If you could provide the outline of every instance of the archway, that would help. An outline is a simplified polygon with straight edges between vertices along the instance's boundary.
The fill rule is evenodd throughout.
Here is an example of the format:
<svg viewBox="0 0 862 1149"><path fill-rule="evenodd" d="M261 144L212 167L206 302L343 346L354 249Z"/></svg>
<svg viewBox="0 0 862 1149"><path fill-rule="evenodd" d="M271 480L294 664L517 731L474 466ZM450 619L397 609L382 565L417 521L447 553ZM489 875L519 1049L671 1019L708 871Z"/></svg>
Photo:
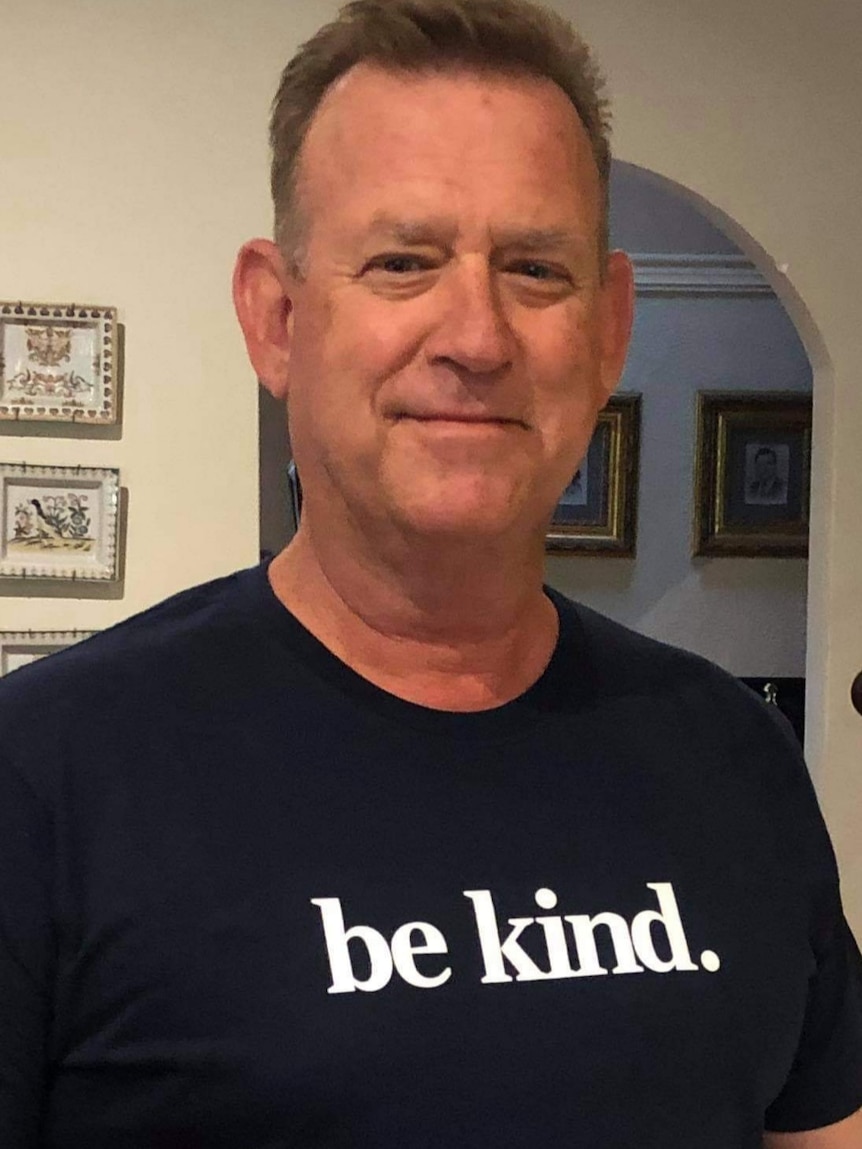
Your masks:
<svg viewBox="0 0 862 1149"><path fill-rule="evenodd" d="M822 342L786 276L733 220L695 193L654 172L626 163L614 162L611 197L611 241L634 256L639 299L633 346L620 389L643 394L638 559L582 557L549 558L548 577L559 589L647 633L704 654L740 677L774 676L802 679L806 674L807 565L803 558L692 558L691 527L694 494L695 398L697 391L792 392L811 395L815 373L819 384L827 364Z"/></svg>

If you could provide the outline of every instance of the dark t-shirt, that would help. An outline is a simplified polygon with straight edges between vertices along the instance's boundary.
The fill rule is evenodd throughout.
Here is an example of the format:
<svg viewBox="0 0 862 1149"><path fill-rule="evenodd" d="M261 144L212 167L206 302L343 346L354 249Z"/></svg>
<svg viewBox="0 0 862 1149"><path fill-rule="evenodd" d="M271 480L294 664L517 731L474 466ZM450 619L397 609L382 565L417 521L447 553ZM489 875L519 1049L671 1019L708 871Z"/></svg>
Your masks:
<svg viewBox="0 0 862 1149"><path fill-rule="evenodd" d="M757 697L703 660L645 639L549 592L561 616L560 641L546 673L523 697L490 712L452 714L404 702L366 682L328 652L277 602L260 567L190 591L0 683L0 1144L5 1149L315 1149L532 1149L537 1145L622 1149L756 1149L764 1127L787 1131L830 1124L862 1106L862 1010L857 950L843 921L833 858L810 784L791 737Z"/></svg>

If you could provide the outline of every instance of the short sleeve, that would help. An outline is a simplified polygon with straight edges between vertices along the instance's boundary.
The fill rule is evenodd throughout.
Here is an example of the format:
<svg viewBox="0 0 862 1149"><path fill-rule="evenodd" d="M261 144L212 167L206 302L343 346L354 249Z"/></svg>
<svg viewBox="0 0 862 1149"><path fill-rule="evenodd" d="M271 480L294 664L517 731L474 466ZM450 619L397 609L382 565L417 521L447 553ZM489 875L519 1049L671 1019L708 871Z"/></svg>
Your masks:
<svg viewBox="0 0 862 1149"><path fill-rule="evenodd" d="M0 745L0 1144L5 1149L34 1149L38 1145L44 1112L48 1037L51 1014L54 950L50 905L50 835L42 803L21 776L4 757Z"/></svg>
<svg viewBox="0 0 862 1149"><path fill-rule="evenodd" d="M843 913L834 854L808 773L799 757L802 786L797 786L793 821L788 830L794 858L800 868L799 892L810 899L810 945L814 960L802 1027L792 1067L780 1092L765 1113L765 1129L774 1132L792 1132L823 1128L847 1117L862 1106L862 956Z"/></svg>

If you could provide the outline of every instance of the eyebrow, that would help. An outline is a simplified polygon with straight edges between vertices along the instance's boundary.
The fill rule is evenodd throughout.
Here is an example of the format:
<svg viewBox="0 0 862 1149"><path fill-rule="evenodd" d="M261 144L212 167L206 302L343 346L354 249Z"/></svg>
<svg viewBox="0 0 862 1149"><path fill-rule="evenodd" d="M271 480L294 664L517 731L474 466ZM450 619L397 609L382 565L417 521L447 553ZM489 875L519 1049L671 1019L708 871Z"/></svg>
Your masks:
<svg viewBox="0 0 862 1149"><path fill-rule="evenodd" d="M498 247L507 248L514 248L527 251L573 249L588 249L592 241L590 236L563 229L549 228L504 228L495 233L495 242Z"/></svg>
<svg viewBox="0 0 862 1149"><path fill-rule="evenodd" d="M368 233L373 238L380 236L407 245L414 245L445 242L450 244L457 234L457 226L453 220L442 217L434 217L426 219L414 219L397 217L384 213L377 213L372 218Z"/></svg>
<svg viewBox="0 0 862 1149"><path fill-rule="evenodd" d="M396 217L380 212L372 218L368 235L372 238L386 238L407 245L440 244L452 245L457 235L458 227L456 220L447 217L433 217L425 219L413 219ZM498 229L493 235L494 246L499 249L515 249L528 252L570 249L588 250L593 242L592 237L561 228L525 228L515 226Z"/></svg>

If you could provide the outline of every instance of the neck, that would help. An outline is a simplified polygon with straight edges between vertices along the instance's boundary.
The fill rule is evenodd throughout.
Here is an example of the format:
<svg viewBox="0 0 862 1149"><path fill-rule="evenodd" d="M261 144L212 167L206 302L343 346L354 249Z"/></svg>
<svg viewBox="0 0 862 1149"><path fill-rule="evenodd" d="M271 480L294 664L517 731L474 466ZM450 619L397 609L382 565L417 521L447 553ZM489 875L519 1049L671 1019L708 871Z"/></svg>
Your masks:
<svg viewBox="0 0 862 1149"><path fill-rule="evenodd" d="M398 697L437 709L464 711L491 709L519 696L541 675L555 647L558 624L556 611L542 590L543 552L541 542L526 555L498 542L491 544L413 540L402 548L366 548L358 554L330 531L320 537L306 521L293 541L270 565L270 582L278 598L319 641L359 674Z"/></svg>

